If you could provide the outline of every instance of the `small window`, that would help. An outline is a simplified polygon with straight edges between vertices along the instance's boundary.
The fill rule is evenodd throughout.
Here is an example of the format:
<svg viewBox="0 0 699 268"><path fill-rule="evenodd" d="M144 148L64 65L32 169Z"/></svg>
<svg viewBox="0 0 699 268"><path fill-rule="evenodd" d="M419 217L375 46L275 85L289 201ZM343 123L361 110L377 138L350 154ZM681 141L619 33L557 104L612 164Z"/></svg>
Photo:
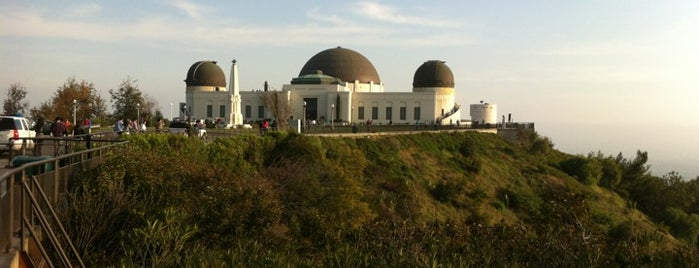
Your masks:
<svg viewBox="0 0 699 268"><path fill-rule="evenodd" d="M386 115L385 119L388 120L392 120L392 107L386 107Z"/></svg>
<svg viewBox="0 0 699 268"><path fill-rule="evenodd" d="M266 107L262 106L258 106L258 118L264 118L265 114L265 110L264 108Z"/></svg>
<svg viewBox="0 0 699 268"><path fill-rule="evenodd" d="M421 120L420 113L420 107L414 107L414 120Z"/></svg>
<svg viewBox="0 0 699 268"><path fill-rule="evenodd" d="M251 110L251 106L250 105L246 105L245 108L245 118L251 118L251 114L252 114Z"/></svg>
<svg viewBox="0 0 699 268"><path fill-rule="evenodd" d="M400 107L399 116L400 116L400 120L406 120L407 118L407 107Z"/></svg>
<svg viewBox="0 0 699 268"><path fill-rule="evenodd" d="M0 121L0 130L14 130L15 128L15 124L13 119L11 118L1 118Z"/></svg>
<svg viewBox="0 0 699 268"><path fill-rule="evenodd" d="M363 106L359 106L358 109L358 118L359 120L363 120L364 118L364 108Z"/></svg>
<svg viewBox="0 0 699 268"><path fill-rule="evenodd" d="M209 118L213 117L213 106L209 104L206 109L207 109L206 117Z"/></svg>
<svg viewBox="0 0 699 268"><path fill-rule="evenodd" d="M379 114L378 116L379 111L378 107L372 107L372 120L378 120L379 116Z"/></svg>

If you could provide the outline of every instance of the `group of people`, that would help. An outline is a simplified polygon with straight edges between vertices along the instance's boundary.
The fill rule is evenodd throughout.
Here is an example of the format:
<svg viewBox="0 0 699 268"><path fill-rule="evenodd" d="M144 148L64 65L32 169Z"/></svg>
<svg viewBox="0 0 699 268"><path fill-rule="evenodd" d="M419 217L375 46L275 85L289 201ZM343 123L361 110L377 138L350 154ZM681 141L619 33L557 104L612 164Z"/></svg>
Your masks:
<svg viewBox="0 0 699 268"><path fill-rule="evenodd" d="M125 122L122 117L119 117L115 123L113 127L114 132L120 135L125 132L126 133L136 133L140 132L145 133L147 130L147 126L145 121L139 123L137 118L129 119ZM160 119L155 127L156 132L161 132L163 129L165 124L163 119Z"/></svg>
<svg viewBox="0 0 699 268"><path fill-rule="evenodd" d="M119 117L115 124L114 125L113 129L116 133L120 135L125 132L127 133L131 133L146 132L147 126L146 128L146 123L144 122L139 123L137 118L129 119L128 118L126 122L125 123L122 117Z"/></svg>
<svg viewBox="0 0 699 268"><path fill-rule="evenodd" d="M69 120L65 120L62 116L57 116L54 120L50 127L50 135L54 137L61 137L66 136L70 134L70 126L72 125ZM89 128L91 125L90 119L86 118L81 125L80 123L73 127L72 132L73 135L81 135L89 133ZM35 128L38 134L43 128L44 123L45 124L44 120L40 117Z"/></svg>

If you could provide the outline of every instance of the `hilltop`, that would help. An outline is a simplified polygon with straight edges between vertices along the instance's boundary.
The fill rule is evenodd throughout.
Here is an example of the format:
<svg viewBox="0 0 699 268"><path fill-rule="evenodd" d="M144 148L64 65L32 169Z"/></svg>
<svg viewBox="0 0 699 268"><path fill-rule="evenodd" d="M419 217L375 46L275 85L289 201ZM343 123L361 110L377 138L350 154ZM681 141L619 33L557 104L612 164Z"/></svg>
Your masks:
<svg viewBox="0 0 699 268"><path fill-rule="evenodd" d="M198 139L156 134L130 136L131 143L98 168L76 178L62 214L67 219L69 231L91 265L160 266L365 266L596 266L659 265L690 266L697 263L698 203L699 186L697 182L649 176L645 164L647 157L642 151L633 159L600 155L576 156L556 151L549 139L522 132L517 143L507 142L494 134L469 132L453 133L428 133L361 138L318 137L275 132L265 136L237 136L206 143ZM679 191L669 200L663 191Z"/></svg>

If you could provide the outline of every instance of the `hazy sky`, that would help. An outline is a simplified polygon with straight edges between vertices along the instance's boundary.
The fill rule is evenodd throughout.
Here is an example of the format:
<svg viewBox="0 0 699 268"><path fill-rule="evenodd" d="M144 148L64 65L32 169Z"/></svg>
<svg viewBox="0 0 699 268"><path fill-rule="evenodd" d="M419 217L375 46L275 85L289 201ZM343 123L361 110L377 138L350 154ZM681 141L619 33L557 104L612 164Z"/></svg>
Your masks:
<svg viewBox="0 0 699 268"><path fill-rule="evenodd" d="M322 50L339 46L359 51L374 64L387 91L411 91L413 73L425 60L445 60L455 75L458 102L465 105L483 100L498 104L499 114L512 113L516 121L533 121L555 139L562 125L616 124L651 127L658 123L671 132L678 125L686 132L699 133L699 1L318 1L171 1L167 0L111 1L1 1L0 7L0 86L20 82L28 89L31 106L47 100L70 77L94 83L104 97L128 76L138 80L139 88L158 101L165 116L169 115L169 104L184 101L186 71L198 60L216 60L228 76L231 59L238 59L241 90L260 89L265 81L277 89L295 77L308 59ZM689 135L690 141L667 141L679 149L699 149L697 136ZM585 132L569 130L558 145L574 151L575 136ZM662 136L642 136L639 141L667 148ZM699 165L699 152L695 152L690 158ZM607 131L623 132L629 130L608 127ZM467 110L461 117L468 118Z"/></svg>

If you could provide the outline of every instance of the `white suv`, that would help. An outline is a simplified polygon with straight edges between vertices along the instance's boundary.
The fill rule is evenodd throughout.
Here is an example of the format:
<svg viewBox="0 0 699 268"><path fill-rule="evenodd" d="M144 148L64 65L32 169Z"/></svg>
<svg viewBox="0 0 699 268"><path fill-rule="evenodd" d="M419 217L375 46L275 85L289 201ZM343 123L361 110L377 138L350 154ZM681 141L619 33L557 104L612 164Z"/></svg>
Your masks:
<svg viewBox="0 0 699 268"><path fill-rule="evenodd" d="M35 131L30 130L30 125L27 119L23 117L9 116L0 116L0 151L10 151L8 150L18 151L22 149L23 140L19 138L32 138L36 136ZM34 141L29 139L26 142L26 149L33 149L34 145Z"/></svg>

